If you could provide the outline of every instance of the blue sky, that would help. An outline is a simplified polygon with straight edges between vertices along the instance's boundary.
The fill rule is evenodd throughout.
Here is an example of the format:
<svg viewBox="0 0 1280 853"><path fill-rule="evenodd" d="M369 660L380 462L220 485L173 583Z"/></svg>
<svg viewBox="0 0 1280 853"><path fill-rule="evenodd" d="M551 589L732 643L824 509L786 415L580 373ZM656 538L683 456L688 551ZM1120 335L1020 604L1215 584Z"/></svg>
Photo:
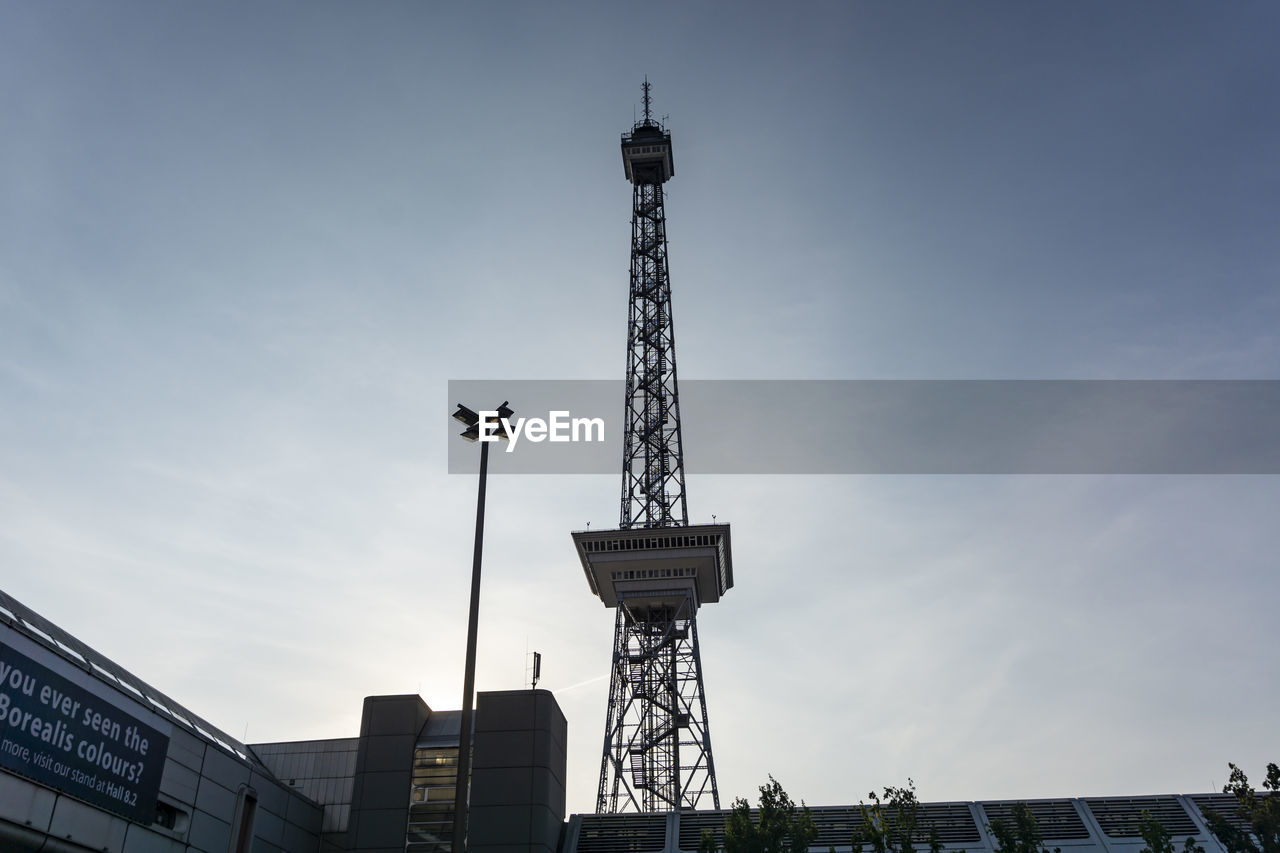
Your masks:
<svg viewBox="0 0 1280 853"><path fill-rule="evenodd" d="M218 725L251 741L353 735L363 695L420 691L434 708L459 706L475 481L446 473L448 379L620 379L624 365L629 196L618 151L647 73L674 136L676 173L666 195L680 375L706 379L1274 379L1280 371L1280 243L1276 237L1280 9L1269 3L538 4L340 4L0 3L0 577L6 590ZM809 804L841 803L912 776L925 799L1158 793L1221 786L1228 759L1256 768L1275 758L1275 477L703 477L689 479L690 515L734 524L736 588L699 621L721 798L750 794L771 773ZM526 648L538 650L570 724L570 809L593 807L613 620L586 589L567 531L616 521L616 478L503 476L491 482L478 688L520 688Z"/></svg>

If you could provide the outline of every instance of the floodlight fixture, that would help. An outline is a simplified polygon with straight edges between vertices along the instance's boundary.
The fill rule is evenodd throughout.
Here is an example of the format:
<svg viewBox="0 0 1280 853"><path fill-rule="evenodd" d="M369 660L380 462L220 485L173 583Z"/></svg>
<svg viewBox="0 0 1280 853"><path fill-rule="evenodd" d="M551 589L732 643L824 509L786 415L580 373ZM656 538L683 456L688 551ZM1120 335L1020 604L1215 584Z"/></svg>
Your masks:
<svg viewBox="0 0 1280 853"><path fill-rule="evenodd" d="M480 415L476 412L461 404L457 404L458 410L451 416L468 428L459 434L465 440L472 443L478 442L480 435ZM508 406L509 401L504 401L496 410L496 417L489 417L485 419L485 423L488 428L488 434L499 440L510 440L505 424L515 412Z"/></svg>

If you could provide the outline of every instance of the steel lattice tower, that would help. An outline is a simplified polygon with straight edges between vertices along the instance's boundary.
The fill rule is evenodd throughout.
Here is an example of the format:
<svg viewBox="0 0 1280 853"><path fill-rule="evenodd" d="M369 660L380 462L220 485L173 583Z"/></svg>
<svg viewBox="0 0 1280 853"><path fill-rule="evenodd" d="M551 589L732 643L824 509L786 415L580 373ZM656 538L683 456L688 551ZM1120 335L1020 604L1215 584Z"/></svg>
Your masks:
<svg viewBox="0 0 1280 853"><path fill-rule="evenodd" d="M621 146L626 176L633 186L629 318L621 508L619 530L579 532L572 534L592 591L617 612L597 806L597 812L652 812L697 808L706 797L717 810L719 803L699 652L696 617L700 605L715 602L733 585L729 525L688 525L662 185L674 175L670 133L652 118L649 82L644 82L644 117L622 136Z"/></svg>
<svg viewBox="0 0 1280 853"><path fill-rule="evenodd" d="M688 522L685 498L682 450L663 193L663 185L674 173L670 134L652 120L648 80L644 84L644 119L622 138L622 152L627 179L634 185L631 229L630 299L626 385L624 452L620 520L620 528L685 526Z"/></svg>

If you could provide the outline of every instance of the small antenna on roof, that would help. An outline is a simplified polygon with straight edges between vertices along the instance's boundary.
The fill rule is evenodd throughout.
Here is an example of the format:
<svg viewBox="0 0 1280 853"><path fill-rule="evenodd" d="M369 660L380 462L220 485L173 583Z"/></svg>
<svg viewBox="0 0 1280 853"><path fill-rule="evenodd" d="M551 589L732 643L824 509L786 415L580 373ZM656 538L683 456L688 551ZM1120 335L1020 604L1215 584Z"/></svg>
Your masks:
<svg viewBox="0 0 1280 853"><path fill-rule="evenodd" d="M645 125L652 124L650 87L651 87L646 75L643 85L644 121Z"/></svg>

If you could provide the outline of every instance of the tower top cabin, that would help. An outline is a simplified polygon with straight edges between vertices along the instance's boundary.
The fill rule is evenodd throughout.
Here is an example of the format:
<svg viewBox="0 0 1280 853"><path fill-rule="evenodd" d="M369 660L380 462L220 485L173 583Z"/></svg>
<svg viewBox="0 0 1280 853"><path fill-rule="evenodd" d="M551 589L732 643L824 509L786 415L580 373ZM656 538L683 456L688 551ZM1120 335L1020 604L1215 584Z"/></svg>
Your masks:
<svg viewBox="0 0 1280 853"><path fill-rule="evenodd" d="M624 133L621 138L621 148L626 178L633 184L663 184L674 175L671 140L670 133L652 118L650 94L650 85L646 79L644 86L644 118L635 124L629 133Z"/></svg>

